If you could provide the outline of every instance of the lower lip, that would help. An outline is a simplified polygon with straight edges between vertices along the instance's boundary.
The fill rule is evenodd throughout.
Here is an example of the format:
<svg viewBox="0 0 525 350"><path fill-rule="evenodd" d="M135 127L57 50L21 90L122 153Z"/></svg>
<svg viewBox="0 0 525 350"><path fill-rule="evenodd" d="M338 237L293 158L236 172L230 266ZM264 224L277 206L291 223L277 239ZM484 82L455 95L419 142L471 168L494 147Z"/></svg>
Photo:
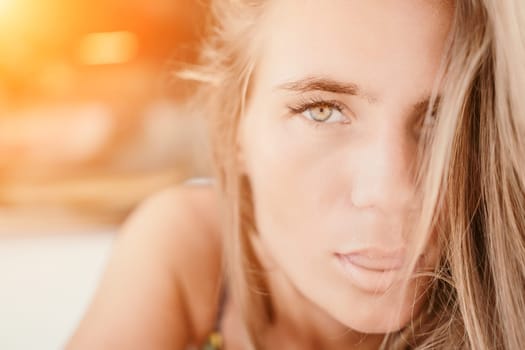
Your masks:
<svg viewBox="0 0 525 350"><path fill-rule="evenodd" d="M336 254L335 256L335 260L337 267L343 274L346 278L350 280L352 284L366 293L377 294L384 294L395 284L401 281L400 276L400 269L378 270L370 269L357 265L340 255Z"/></svg>

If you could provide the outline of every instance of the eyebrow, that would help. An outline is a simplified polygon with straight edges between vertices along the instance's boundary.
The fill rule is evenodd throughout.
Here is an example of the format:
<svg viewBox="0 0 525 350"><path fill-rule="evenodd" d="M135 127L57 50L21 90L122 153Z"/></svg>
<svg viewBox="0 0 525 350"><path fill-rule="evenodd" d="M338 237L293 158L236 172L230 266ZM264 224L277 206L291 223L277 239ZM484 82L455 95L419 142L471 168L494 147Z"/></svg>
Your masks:
<svg viewBox="0 0 525 350"><path fill-rule="evenodd" d="M343 82L331 79L320 77L309 77L285 83L278 86L279 89L288 90L302 93L312 91L324 91L339 94L345 94L360 97L366 99L371 103L375 103L378 99L371 94L364 91L358 84L350 82Z"/></svg>
<svg viewBox="0 0 525 350"><path fill-rule="evenodd" d="M365 99L370 103L376 103L379 99L375 96L367 92L357 84L352 82L344 82L322 77L308 77L278 85L279 90L280 89L303 93L311 91L324 91L339 94L345 94L359 97ZM414 113L424 113L427 109L429 105L431 97L430 96L426 96L411 106ZM434 107L436 109L440 101L440 96L438 95L435 100Z"/></svg>

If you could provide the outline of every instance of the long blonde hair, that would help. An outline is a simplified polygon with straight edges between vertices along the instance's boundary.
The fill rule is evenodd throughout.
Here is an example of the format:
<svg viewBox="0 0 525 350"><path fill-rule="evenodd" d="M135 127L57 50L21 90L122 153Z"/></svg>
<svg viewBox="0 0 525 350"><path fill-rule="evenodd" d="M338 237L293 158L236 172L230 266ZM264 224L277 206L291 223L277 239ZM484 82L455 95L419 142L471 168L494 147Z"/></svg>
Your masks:
<svg viewBox="0 0 525 350"><path fill-rule="evenodd" d="M424 154L419 171L419 183L425 196L418 228L427 232L432 228L437 230L443 253L435 272L427 307L408 325L400 331L385 337L383 348L452 349L519 349L525 342L525 178L525 94L525 59L525 2L518 0L463 0L455 2L455 14L439 79L446 87L441 97L437 126L423 138ZM254 348L262 347L259 335L272 320L271 300L249 239L255 229L249 180L240 173L237 162L237 129L249 94L252 75L256 63L257 23L268 1L244 0L213 0L209 34L203 42L199 65L180 72L179 77L197 82L197 88L190 105L197 112L209 115L216 174L223 200L225 240L224 251L229 284L233 298L238 302ZM425 241L422 237L415 245L422 250Z"/></svg>

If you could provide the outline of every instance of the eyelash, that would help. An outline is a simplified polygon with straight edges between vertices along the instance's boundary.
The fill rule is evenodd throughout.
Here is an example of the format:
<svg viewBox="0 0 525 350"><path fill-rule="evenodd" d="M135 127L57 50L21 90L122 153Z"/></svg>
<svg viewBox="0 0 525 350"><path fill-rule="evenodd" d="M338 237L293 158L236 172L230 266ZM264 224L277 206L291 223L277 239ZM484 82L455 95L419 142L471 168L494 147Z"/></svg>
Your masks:
<svg viewBox="0 0 525 350"><path fill-rule="evenodd" d="M304 99L296 104L290 105L287 106L291 113L295 114L299 114L303 113L309 109L324 106L334 109L341 113L347 108L343 104L336 100L326 100L319 97L311 97L307 99ZM325 123L304 118L308 122L313 123L314 126L330 126L329 123ZM336 124L341 124L340 122Z"/></svg>
<svg viewBox="0 0 525 350"><path fill-rule="evenodd" d="M290 105L287 106L291 113L295 115L303 113L309 109L318 107L322 106L326 106L334 109L341 113L347 108L344 105L338 101L334 100L326 100L322 98L318 97L310 97L310 98L302 100L296 104ZM430 117L430 121L425 121L425 116L423 116L422 126L428 126L423 123L430 122L429 129L435 126L438 109L437 107L434 107L431 113ZM308 122L317 127L327 127L331 126L330 123L326 123L312 120L307 118L303 118ZM348 124L349 122L343 123Z"/></svg>

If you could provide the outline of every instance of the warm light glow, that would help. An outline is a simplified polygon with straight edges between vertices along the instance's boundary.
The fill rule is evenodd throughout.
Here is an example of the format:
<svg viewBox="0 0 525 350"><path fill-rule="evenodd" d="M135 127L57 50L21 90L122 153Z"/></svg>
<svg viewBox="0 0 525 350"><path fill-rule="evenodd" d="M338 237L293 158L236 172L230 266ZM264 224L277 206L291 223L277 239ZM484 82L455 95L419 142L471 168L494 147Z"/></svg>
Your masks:
<svg viewBox="0 0 525 350"><path fill-rule="evenodd" d="M0 0L0 12L3 12L7 10L11 5L12 4L12 0Z"/></svg>
<svg viewBox="0 0 525 350"><path fill-rule="evenodd" d="M78 57L81 63L89 65L122 64L131 61L136 55L138 47L138 41L135 34L127 31L114 32L92 33L85 36L81 41L78 48Z"/></svg>
<svg viewBox="0 0 525 350"><path fill-rule="evenodd" d="M10 18L13 14L13 8L17 0L0 0L0 18L2 26L4 25L5 21L10 22Z"/></svg>

